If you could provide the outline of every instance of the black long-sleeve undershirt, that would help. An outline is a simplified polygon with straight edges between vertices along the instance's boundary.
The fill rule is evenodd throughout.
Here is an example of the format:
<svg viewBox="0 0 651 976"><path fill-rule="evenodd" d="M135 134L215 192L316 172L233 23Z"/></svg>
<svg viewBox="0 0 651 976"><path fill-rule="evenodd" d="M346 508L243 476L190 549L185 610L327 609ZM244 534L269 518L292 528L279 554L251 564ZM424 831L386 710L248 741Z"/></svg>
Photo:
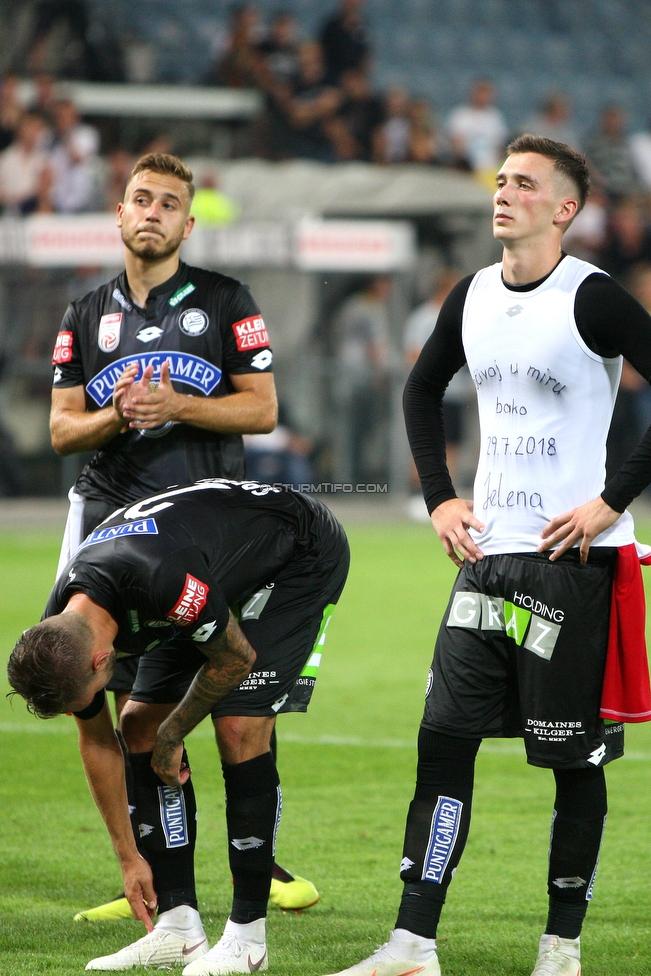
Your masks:
<svg viewBox="0 0 651 976"><path fill-rule="evenodd" d="M450 379L466 362L461 330L464 304L473 276L470 275L457 284L444 303L434 331L427 341L407 381L403 401L408 437L429 511L456 495L446 465L445 439L442 406L443 396ZM606 358L622 355L644 378L651 382L651 315L620 285L603 273L594 273L584 280L577 290L574 312L578 330L583 340L592 351ZM630 503L651 481L651 426L637 448L606 486L601 497L615 511L623 512ZM542 279L525 286L505 286L515 292L532 290L542 283Z"/></svg>

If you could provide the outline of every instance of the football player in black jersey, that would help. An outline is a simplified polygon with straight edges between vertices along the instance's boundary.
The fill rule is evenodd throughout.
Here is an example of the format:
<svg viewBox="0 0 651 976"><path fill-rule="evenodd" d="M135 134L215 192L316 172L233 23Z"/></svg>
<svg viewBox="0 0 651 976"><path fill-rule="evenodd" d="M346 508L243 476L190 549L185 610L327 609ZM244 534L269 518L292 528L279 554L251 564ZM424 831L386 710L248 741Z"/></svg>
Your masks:
<svg viewBox="0 0 651 976"><path fill-rule="evenodd" d="M175 156L148 153L135 164L116 217L124 243L125 269L118 277L69 305L55 344L51 420L52 445L60 455L95 450L70 493L71 504L59 565L60 572L83 538L118 507L173 484L187 483L201 477L245 477L242 433L270 432L276 424L277 408L268 335L258 307L247 287L228 276L184 265L179 256L180 245L189 235L195 222L189 211L194 190L191 171ZM314 885L276 866L271 899L282 908L305 908L319 899ZM115 693L117 716L128 699L135 675L132 662L119 660L109 688ZM79 914L75 918L96 920L131 916L127 900L121 898Z"/></svg>
<svg viewBox="0 0 651 976"><path fill-rule="evenodd" d="M265 919L281 805L279 778L269 742L277 713L306 710L315 684L330 615L344 586L350 557L343 529L325 506L301 494L253 482L208 479L186 487L172 489L121 508L89 535L54 585L42 622L25 632L12 653L8 669L10 684L42 718L72 710L79 728L80 750L91 791L105 821L122 868L126 892L134 914L147 926L148 935L114 954L92 960L86 969L105 971L141 966L184 965L187 976L204 976L267 969ZM229 861L234 880L233 907L221 939L210 952L197 908L193 863L197 811L183 738L209 713L214 720L225 782ZM121 717L121 731L129 753L135 811L130 823L123 761L104 691L113 669L117 650L139 658L136 682ZM160 915L154 929L150 920L157 906Z"/></svg>

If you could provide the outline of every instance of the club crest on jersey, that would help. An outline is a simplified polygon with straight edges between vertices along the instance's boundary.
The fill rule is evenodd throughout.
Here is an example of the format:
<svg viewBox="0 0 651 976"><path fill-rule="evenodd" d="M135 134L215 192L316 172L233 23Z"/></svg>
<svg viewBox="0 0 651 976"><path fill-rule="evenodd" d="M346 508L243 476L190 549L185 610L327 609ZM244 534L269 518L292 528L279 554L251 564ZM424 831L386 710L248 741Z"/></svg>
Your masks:
<svg viewBox="0 0 651 976"><path fill-rule="evenodd" d="M98 345L101 351L107 353L114 351L118 347L120 340L120 336L122 312L103 315L100 319L98 335Z"/></svg>
<svg viewBox="0 0 651 976"><path fill-rule="evenodd" d="M207 329L209 325L209 319L207 315L203 310L196 308L191 308L182 312L179 319L179 327L184 334L194 337L202 335Z"/></svg>

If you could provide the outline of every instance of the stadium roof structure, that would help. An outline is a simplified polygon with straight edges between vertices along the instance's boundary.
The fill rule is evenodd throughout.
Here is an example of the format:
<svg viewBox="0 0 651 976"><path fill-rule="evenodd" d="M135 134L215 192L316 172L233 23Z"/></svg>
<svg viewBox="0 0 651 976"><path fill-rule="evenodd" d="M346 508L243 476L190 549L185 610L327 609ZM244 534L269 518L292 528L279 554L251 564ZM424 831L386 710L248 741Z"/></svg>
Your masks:
<svg viewBox="0 0 651 976"><path fill-rule="evenodd" d="M466 174L434 167L414 164L383 166L363 163L325 164L302 160L278 163L254 159L215 163L202 158L189 161L198 184L209 175L216 177L220 190L238 202L243 220L294 220L309 215L328 217L369 218L413 218L441 214L491 214L491 195L484 186Z"/></svg>

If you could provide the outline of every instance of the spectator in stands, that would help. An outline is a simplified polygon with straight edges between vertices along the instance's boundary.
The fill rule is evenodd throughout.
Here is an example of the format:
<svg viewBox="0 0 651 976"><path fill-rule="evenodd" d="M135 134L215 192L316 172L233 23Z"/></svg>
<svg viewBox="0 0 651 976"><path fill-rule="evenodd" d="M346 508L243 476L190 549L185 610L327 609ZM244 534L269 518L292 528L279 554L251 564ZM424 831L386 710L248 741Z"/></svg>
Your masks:
<svg viewBox="0 0 651 976"><path fill-rule="evenodd" d="M391 277L385 275L378 275L368 279L364 289L356 292L343 302L333 324L336 345L337 381L336 399L339 412L337 428L339 465L338 478L345 482L356 483L373 481L386 471L388 455L387 421L389 402L389 371L391 360L391 324L389 304L392 287Z"/></svg>
<svg viewBox="0 0 651 976"><path fill-rule="evenodd" d="M341 91L327 81L321 47L318 43L311 41L302 44L299 49L299 74L295 82L293 92L287 103L286 110L292 133L292 153L295 157L330 162L335 159L335 151L333 143L333 121L342 99Z"/></svg>
<svg viewBox="0 0 651 976"><path fill-rule="evenodd" d="M500 110L494 105L495 91L493 83L487 79L476 79L471 86L469 102L456 107L450 115L448 125L452 151L457 161L467 164L473 172L494 189L494 174L503 157L508 131L506 123Z"/></svg>
<svg viewBox="0 0 651 976"><path fill-rule="evenodd" d="M647 312L651 313L651 263L641 262L630 269L625 282L626 286L633 296L637 299ZM636 409L638 413L638 429L641 437L643 433L651 424L651 386L645 381L636 396ZM651 494L651 489L647 488L646 493L647 499Z"/></svg>
<svg viewBox="0 0 651 976"><path fill-rule="evenodd" d="M651 263L647 262L640 262L630 269L626 279L626 287L647 311L651 314Z"/></svg>
<svg viewBox="0 0 651 976"><path fill-rule="evenodd" d="M53 75L43 72L35 75L34 82L36 90L34 100L32 104L32 109L40 114L46 121L51 128L54 124L54 111L56 103L59 99L56 80Z"/></svg>
<svg viewBox="0 0 651 976"><path fill-rule="evenodd" d="M86 0L39 0L33 6L33 27L26 62L30 71L36 73L44 70L46 62L50 60L52 39L64 43L59 45L60 70L63 77L94 78L93 63L93 53L88 42L89 24L87 5Z"/></svg>
<svg viewBox="0 0 651 976"><path fill-rule="evenodd" d="M580 259L599 266L601 262L601 254L606 244L607 237L608 207L608 200L604 193L597 188L592 190L584 207L579 213L563 236L563 248L569 254Z"/></svg>
<svg viewBox="0 0 651 976"><path fill-rule="evenodd" d="M5 422L2 409L0 407L0 497L17 497L24 493L25 487L25 478L22 460L16 445L14 437ZM10 364L14 358L17 350L9 347L7 332L10 328L15 334L15 323L12 316L4 316L5 320L0 331L0 385L5 378L5 370Z"/></svg>
<svg viewBox="0 0 651 976"><path fill-rule="evenodd" d="M411 162L436 165L440 165L446 162L445 141L444 135L437 127L430 103L426 99L418 98L411 101L409 107L409 120L410 128L407 160Z"/></svg>
<svg viewBox="0 0 651 976"><path fill-rule="evenodd" d="M298 72L299 65L298 54L299 45L297 38L298 31L296 17L288 11L282 10L276 12L273 16L267 38L257 46L261 56L264 69L274 82L279 83L289 84Z"/></svg>
<svg viewBox="0 0 651 976"><path fill-rule="evenodd" d="M258 87L261 81L262 57L258 46L259 34L259 16L257 8L246 2L232 7L230 35L224 56L215 66L208 80L208 83L238 88L249 88Z"/></svg>
<svg viewBox="0 0 651 976"><path fill-rule="evenodd" d="M411 370L428 338L434 330L443 303L452 289L463 276L453 268L445 267L439 270L436 276L432 293L428 300L414 309L406 319L404 331L404 351L406 364ZM463 413L471 400L474 387L468 370L465 366L453 378L447 388L443 402L443 408L446 437L446 453L447 465L453 482L457 482L459 454L465 431ZM418 504L409 509L419 513L423 508L420 484L413 461L411 465L411 478L412 488L417 497Z"/></svg>
<svg viewBox="0 0 651 976"><path fill-rule="evenodd" d="M231 224L237 220L240 210L236 201L224 193L219 189L217 173L211 172L205 172L198 181L198 185L192 202L191 213L195 218L197 225L224 226Z"/></svg>
<svg viewBox="0 0 651 976"><path fill-rule="evenodd" d="M299 490L301 485L311 485L314 481L314 470L312 459L315 447L313 439L298 433L291 420L285 405L281 401L278 408L278 422L274 431L268 434L243 435L246 458L247 478L269 484L288 484Z"/></svg>
<svg viewBox="0 0 651 976"><path fill-rule="evenodd" d="M651 189L651 120L649 120L646 130L639 131L632 134L629 140L630 150L634 168L637 176L644 189L648 193Z"/></svg>
<svg viewBox="0 0 651 976"><path fill-rule="evenodd" d="M530 117L526 122L522 131L538 135L569 145L575 149L580 149L579 137L570 122L571 114L571 104L568 98L562 93L550 93L543 101L540 112Z"/></svg>
<svg viewBox="0 0 651 976"><path fill-rule="evenodd" d="M367 26L362 13L363 0L339 0L338 10L326 20L319 34L319 40L323 50L328 82L337 85L344 71L351 70L368 69L370 50Z"/></svg>
<svg viewBox="0 0 651 976"><path fill-rule="evenodd" d="M104 199L104 209L114 214L119 203L123 202L128 179L135 163L134 157L128 151L118 148L109 153L106 162L107 166Z"/></svg>
<svg viewBox="0 0 651 976"><path fill-rule="evenodd" d="M452 289L462 277L456 269L448 267L444 267L439 269L434 278L434 286L430 297L423 303L414 308L405 321L404 334L404 350L406 363L411 369L415 363L425 343L434 330L442 304Z"/></svg>
<svg viewBox="0 0 651 976"><path fill-rule="evenodd" d="M608 222L606 240L599 263L600 267L614 277L621 281L625 278L633 267L640 262L651 263L651 229L639 203L634 197L624 200L613 209Z"/></svg>
<svg viewBox="0 0 651 976"><path fill-rule="evenodd" d="M384 118L384 112L381 98L373 93L367 73L363 68L345 70L340 77L341 102L336 117L339 126L336 131L338 155L341 159L352 160L371 161L373 157L373 137L375 131Z"/></svg>
<svg viewBox="0 0 651 976"><path fill-rule="evenodd" d="M0 418L0 497L17 497L24 493L25 480L22 463L13 436Z"/></svg>
<svg viewBox="0 0 651 976"><path fill-rule="evenodd" d="M56 103L54 108L55 128L55 142L51 157L53 174L51 194L52 203L56 211L66 213L81 212L91 210L98 205L97 155L99 150L99 133L94 127L81 122L75 105L71 100L63 99Z"/></svg>
<svg viewBox="0 0 651 976"><path fill-rule="evenodd" d="M145 142L139 151L138 156L154 153L173 154L175 149L174 142L169 133L164 132L160 132Z"/></svg>
<svg viewBox="0 0 651 976"><path fill-rule="evenodd" d="M258 135L261 143L260 154L275 161L291 157L293 136L288 117L288 109L294 83L300 72L299 45L297 39L297 22L293 15L285 11L280 11L273 18L268 38L258 46L261 59L261 85L266 95L264 116L260 121Z"/></svg>
<svg viewBox="0 0 651 976"><path fill-rule="evenodd" d="M644 393L645 388L649 389L648 383L624 358L620 381L607 440L606 479L612 478L636 447L647 428L642 428L639 402Z"/></svg>
<svg viewBox="0 0 651 976"><path fill-rule="evenodd" d="M410 135L411 131L408 113L409 107L409 94L405 88L395 84L387 89L384 98L385 121L377 128L374 138L374 158L377 162L390 164L404 162L409 154Z"/></svg>
<svg viewBox="0 0 651 976"><path fill-rule="evenodd" d="M5 149L13 142L18 125L22 117L24 110L19 97L18 78L13 75L4 75L0 89L0 150Z"/></svg>
<svg viewBox="0 0 651 976"><path fill-rule="evenodd" d="M43 147L43 140L46 130L43 119L35 113L25 113L18 126L14 142L0 153L0 202L5 211L23 216L38 211L46 211L50 208L48 204L51 175L49 158Z"/></svg>
<svg viewBox="0 0 651 976"><path fill-rule="evenodd" d="M641 185L635 170L630 144L627 137L624 112L619 105L610 105L602 110L598 129L589 136L586 142L585 151L595 180L600 184L611 199L626 197L641 191Z"/></svg>

